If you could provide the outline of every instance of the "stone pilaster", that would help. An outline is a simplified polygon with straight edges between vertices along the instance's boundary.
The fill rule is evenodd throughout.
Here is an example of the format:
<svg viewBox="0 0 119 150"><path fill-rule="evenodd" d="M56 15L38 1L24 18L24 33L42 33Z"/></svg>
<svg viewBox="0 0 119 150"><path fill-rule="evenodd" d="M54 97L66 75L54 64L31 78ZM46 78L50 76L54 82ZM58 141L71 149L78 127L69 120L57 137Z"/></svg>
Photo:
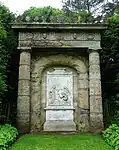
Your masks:
<svg viewBox="0 0 119 150"><path fill-rule="evenodd" d="M29 132L30 120L30 75L31 59L31 48L29 47L22 47L18 48L21 52L20 55L19 72L19 77L18 90L18 94L17 111L17 126L19 130L20 133L24 133Z"/></svg>
<svg viewBox="0 0 119 150"><path fill-rule="evenodd" d="M79 77L79 101L78 105L79 111L78 115L79 113L78 118L78 130L82 132L88 132L89 130L89 94L88 87L89 87L88 83L89 85L88 80L88 74L87 72L83 73L80 72Z"/></svg>
<svg viewBox="0 0 119 150"><path fill-rule="evenodd" d="M100 66L100 59L99 55L98 50L90 50L89 53L89 87L90 103L90 123L91 131L94 132L98 132L102 131L103 127L103 117L102 104L101 87L101 83Z"/></svg>

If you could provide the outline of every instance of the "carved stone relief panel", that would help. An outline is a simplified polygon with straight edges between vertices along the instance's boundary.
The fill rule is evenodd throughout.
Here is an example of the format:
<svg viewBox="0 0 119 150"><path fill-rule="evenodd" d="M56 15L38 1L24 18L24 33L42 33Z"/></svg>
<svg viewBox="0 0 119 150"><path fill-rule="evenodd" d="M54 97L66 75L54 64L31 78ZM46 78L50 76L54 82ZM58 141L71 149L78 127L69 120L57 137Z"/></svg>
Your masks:
<svg viewBox="0 0 119 150"><path fill-rule="evenodd" d="M47 71L46 87L47 95L46 93L47 97L47 106L72 106L73 104L73 72L65 68L53 68Z"/></svg>
<svg viewBox="0 0 119 150"><path fill-rule="evenodd" d="M91 33L87 32L88 33L82 32L73 32L75 33L69 32L37 32L31 32L33 33L26 32L28 33L21 32L19 35L19 47L38 47L42 48L49 47L88 47L93 49L97 48L100 49L100 40L101 40L100 35L97 31L96 33L90 32Z"/></svg>
<svg viewBox="0 0 119 150"><path fill-rule="evenodd" d="M59 36L60 38L60 40L69 41L74 41L72 40L77 41L88 41L86 40L91 41L99 41L101 40L100 35L99 33L92 33L78 32L74 33L70 32L65 32L61 33L57 32L45 32L41 33L33 33L33 40L35 41L44 40L46 39L51 41L55 41L59 40ZM25 38L28 39L28 37Z"/></svg>

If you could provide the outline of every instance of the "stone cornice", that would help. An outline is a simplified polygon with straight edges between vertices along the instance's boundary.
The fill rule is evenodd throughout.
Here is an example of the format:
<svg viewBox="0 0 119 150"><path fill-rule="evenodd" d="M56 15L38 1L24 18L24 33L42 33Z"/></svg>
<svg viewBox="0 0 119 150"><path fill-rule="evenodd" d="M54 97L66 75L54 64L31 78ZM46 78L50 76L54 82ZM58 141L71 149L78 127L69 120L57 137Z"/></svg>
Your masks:
<svg viewBox="0 0 119 150"><path fill-rule="evenodd" d="M75 23L71 24L58 24L60 23L54 24L48 23L44 24L38 23L14 23L13 25L12 23L12 28L18 31L24 31L41 30L43 33L45 29L45 32L51 30L55 30L53 31L58 30L89 30L87 31L91 30L90 31L94 30L98 31L97 30L101 31L99 30L103 30L107 29L107 24L73 24Z"/></svg>
<svg viewBox="0 0 119 150"><path fill-rule="evenodd" d="M32 48L30 47L17 47L18 50L20 50L20 52L27 52L31 53L32 52Z"/></svg>
<svg viewBox="0 0 119 150"><path fill-rule="evenodd" d="M87 51L89 54L94 52L98 52L99 53L101 49L102 48L98 49L100 48L96 49L87 49Z"/></svg>

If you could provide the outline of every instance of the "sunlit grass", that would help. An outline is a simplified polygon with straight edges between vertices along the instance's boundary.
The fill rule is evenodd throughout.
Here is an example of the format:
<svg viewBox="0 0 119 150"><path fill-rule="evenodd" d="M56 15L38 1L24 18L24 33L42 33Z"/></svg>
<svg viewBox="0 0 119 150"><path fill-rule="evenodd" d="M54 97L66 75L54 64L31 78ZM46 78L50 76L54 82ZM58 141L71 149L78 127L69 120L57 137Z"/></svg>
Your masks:
<svg viewBox="0 0 119 150"><path fill-rule="evenodd" d="M47 135L31 134L27 134L29 135L24 135L19 138L19 140L12 146L12 150L113 150L110 146L109 147L101 137L100 135L80 134L82 135L75 134L77 135Z"/></svg>

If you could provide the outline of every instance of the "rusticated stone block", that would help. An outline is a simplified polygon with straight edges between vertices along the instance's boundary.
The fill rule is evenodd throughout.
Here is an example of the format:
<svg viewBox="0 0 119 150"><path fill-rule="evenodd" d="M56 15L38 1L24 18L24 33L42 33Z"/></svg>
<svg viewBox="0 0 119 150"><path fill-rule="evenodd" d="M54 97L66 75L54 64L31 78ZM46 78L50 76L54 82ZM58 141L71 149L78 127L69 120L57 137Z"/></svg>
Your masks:
<svg viewBox="0 0 119 150"><path fill-rule="evenodd" d="M20 58L20 65L29 65L30 67L31 60L31 56L30 52L24 51L22 53L21 51ZM29 49L29 51L30 51L30 50Z"/></svg>
<svg viewBox="0 0 119 150"><path fill-rule="evenodd" d="M89 109L89 96L88 89L79 89L79 105L80 107L85 109Z"/></svg>
<svg viewBox="0 0 119 150"><path fill-rule="evenodd" d="M89 88L90 93L88 94L92 95L96 95L101 96L101 82L98 78L97 80L95 79L96 80L91 79L90 82L90 90Z"/></svg>
<svg viewBox="0 0 119 150"><path fill-rule="evenodd" d="M95 132L96 133L97 132L98 133L102 132L104 128L103 119L103 114L101 113L90 113L90 130L91 132Z"/></svg>
<svg viewBox="0 0 119 150"><path fill-rule="evenodd" d="M102 100L101 96L100 96L92 95L94 96L90 96L90 112L93 112L102 113Z"/></svg>
<svg viewBox="0 0 119 150"><path fill-rule="evenodd" d="M79 89L87 89L89 86L89 81L85 79L86 80L79 80Z"/></svg>
<svg viewBox="0 0 119 150"><path fill-rule="evenodd" d="M79 80L88 80L88 74L86 73L80 73L79 76Z"/></svg>
<svg viewBox="0 0 119 150"><path fill-rule="evenodd" d="M90 75L90 80L95 79L101 79L100 73L96 72L91 72Z"/></svg>
<svg viewBox="0 0 119 150"><path fill-rule="evenodd" d="M30 66L28 65L21 65L19 68L19 81L21 79L30 80Z"/></svg>
<svg viewBox="0 0 119 150"><path fill-rule="evenodd" d="M89 55L89 66L92 65L99 65L100 64L100 60L98 51L93 51L92 49L92 51Z"/></svg>
<svg viewBox="0 0 119 150"><path fill-rule="evenodd" d="M26 114L29 114L30 112L30 96L18 96L17 107L18 105L17 109L18 113L22 112Z"/></svg>
<svg viewBox="0 0 119 150"><path fill-rule="evenodd" d="M95 72L100 73L100 68L99 64L93 64L92 66L92 63L89 67L91 73L94 73L92 72L96 73Z"/></svg>
<svg viewBox="0 0 119 150"><path fill-rule="evenodd" d="M18 87L19 85L18 91L18 95L22 95L20 96L24 95L22 96L29 95L30 95L30 81L28 80L20 80L19 83Z"/></svg>
<svg viewBox="0 0 119 150"><path fill-rule="evenodd" d="M30 115L31 119L31 123L30 121L31 125L30 123L31 127L31 130L30 128L31 132L36 131L34 132L39 131L42 129L41 116L41 109L37 109L37 110L31 112L31 117Z"/></svg>
<svg viewBox="0 0 119 150"><path fill-rule="evenodd" d="M19 131L19 133L23 134L24 133L28 133L30 129L30 118L28 113L21 112L17 112L17 127Z"/></svg>
<svg viewBox="0 0 119 150"><path fill-rule="evenodd" d="M84 132L88 132L89 130L89 109L77 108L79 109L78 114L78 119L77 126L79 131Z"/></svg>

